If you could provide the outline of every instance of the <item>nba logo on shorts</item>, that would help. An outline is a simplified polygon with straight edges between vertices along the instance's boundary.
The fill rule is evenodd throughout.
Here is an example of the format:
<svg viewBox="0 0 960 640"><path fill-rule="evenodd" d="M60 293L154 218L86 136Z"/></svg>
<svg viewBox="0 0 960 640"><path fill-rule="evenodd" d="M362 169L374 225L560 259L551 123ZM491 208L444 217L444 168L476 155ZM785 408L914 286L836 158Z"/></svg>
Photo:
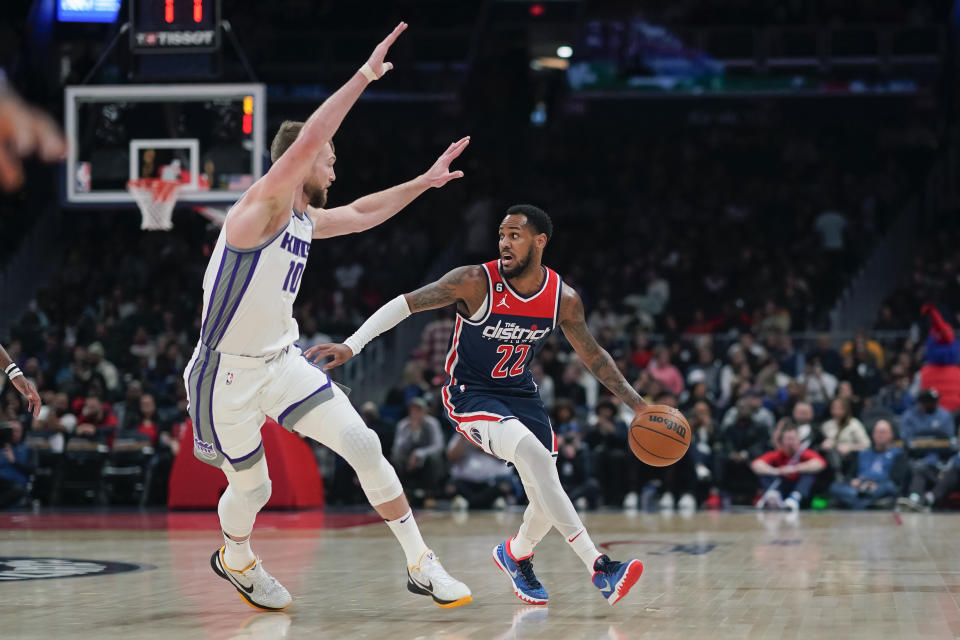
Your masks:
<svg viewBox="0 0 960 640"><path fill-rule="evenodd" d="M482 445L482 438L478 428L472 427L470 431L471 438L478 443Z"/></svg>
<svg viewBox="0 0 960 640"><path fill-rule="evenodd" d="M79 193L89 193L91 186L91 166L89 162L78 162L75 172L75 190Z"/></svg>
<svg viewBox="0 0 960 640"><path fill-rule="evenodd" d="M224 382L228 385L231 385L234 379L234 375L232 372L228 372L226 376L226 381Z"/></svg>
<svg viewBox="0 0 960 640"><path fill-rule="evenodd" d="M206 443L195 437L194 440L194 452L200 457L208 460L212 460L216 458L217 454L212 444Z"/></svg>

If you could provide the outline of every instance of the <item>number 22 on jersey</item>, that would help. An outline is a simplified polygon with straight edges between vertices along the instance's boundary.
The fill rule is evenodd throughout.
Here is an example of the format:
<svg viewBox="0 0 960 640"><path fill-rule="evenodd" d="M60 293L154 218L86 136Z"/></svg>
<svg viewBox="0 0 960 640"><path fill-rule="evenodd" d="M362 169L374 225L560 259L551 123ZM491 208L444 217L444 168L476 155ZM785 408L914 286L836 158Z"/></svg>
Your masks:
<svg viewBox="0 0 960 640"><path fill-rule="evenodd" d="M497 353L503 354L501 358L494 368L491 374L493 378L504 378L508 376L520 376L524 371L526 357L530 349L530 345L521 344L519 345L500 345L497 349ZM514 364L507 370L506 365L515 352L518 356Z"/></svg>

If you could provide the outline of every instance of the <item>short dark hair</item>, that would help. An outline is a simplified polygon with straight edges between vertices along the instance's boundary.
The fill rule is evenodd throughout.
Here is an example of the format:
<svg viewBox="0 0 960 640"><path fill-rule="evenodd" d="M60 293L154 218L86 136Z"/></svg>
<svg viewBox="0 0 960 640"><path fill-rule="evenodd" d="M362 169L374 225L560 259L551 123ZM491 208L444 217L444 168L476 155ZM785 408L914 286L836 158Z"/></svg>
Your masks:
<svg viewBox="0 0 960 640"><path fill-rule="evenodd" d="M535 230L536 234L545 233L549 242L552 236L553 228L553 224L549 215L541 209L535 206L527 204L517 204L508 208L507 215L524 215L529 225Z"/></svg>
<svg viewBox="0 0 960 640"><path fill-rule="evenodd" d="M277 133L272 141L270 148L271 161L276 162L294 142L305 124L306 122L285 120L280 126ZM329 141L331 148L335 152L333 141Z"/></svg>

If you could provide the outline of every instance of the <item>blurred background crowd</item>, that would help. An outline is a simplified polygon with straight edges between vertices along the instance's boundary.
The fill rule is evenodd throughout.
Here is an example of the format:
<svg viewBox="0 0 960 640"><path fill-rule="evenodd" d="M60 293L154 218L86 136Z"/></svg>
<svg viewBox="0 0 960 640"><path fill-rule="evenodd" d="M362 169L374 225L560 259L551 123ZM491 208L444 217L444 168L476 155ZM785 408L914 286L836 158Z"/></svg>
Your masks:
<svg viewBox="0 0 960 640"><path fill-rule="evenodd" d="M955 146L950 57L936 60L934 71L888 64L818 67L819 93L641 99L633 93L578 94L538 51L564 34L576 45L587 21L634 15L628 3L546 3L543 30L531 3L451 3L433 17L433 45L398 48L395 82L404 99L361 101L337 134L337 181L330 191L332 205L416 176L453 140L469 133L474 141L461 162L467 178L421 198L392 221L359 236L323 241L307 268L295 311L303 348L345 338L382 303L451 267L495 258L496 228L507 206L529 201L552 215L556 232L543 257L584 299L590 329L645 399L681 409L694 429L693 445L681 462L662 470L643 466L629 452L626 432L632 416L590 376L558 333L538 355L533 372L561 443L558 464L562 481L579 508L713 508L757 504L772 508L851 507L951 508L959 491L955 412L960 410L960 361L954 328L960 326L960 232L950 220L957 201L942 197L933 179ZM37 186L0 200L1 267L39 232L49 272L38 273L27 300L0 330L0 340L43 396L44 408L35 420L8 381L0 380L0 507L46 504L164 504L170 467L189 424L181 374L199 334L201 278L219 229L185 208L169 233L141 233L136 219L113 211L63 210L31 217L46 195ZM525 500L512 469L466 445L445 417L438 400L454 317L450 308L415 328L419 338L389 359L389 382L354 399L417 504L502 508ZM878 3L654 3L644 7L645 19L694 33L704 25L738 25L751 33L780 24L816 31L863 23L885 35L892 24L950 30L946 3L893 1ZM306 2L281 17L259 2L232 17L254 67L271 87L269 137L282 119L306 117L317 104L283 89L309 66L301 46L276 55L276 40L311 18L324 30L346 22L374 31L394 16L368 17L342 5ZM363 504L363 495L349 467L327 449L315 448L330 505ZM11 31L4 60L28 94L57 108L60 90L36 73L44 57L17 66L18 37ZM67 33L71 46L60 80L69 83L85 75L103 48ZM864 89L898 72L930 82L901 93ZM327 50L321 78L339 78L349 49ZM425 8L402 2L395 8L412 24ZM878 263L901 265L888 278L869 280ZM464 73L457 83L436 85L437 71ZM484 39L461 37L481 18ZM864 87L850 90L853 73L865 73ZM865 306L856 295L867 288L874 298ZM447 54L442 68L423 64Z"/></svg>

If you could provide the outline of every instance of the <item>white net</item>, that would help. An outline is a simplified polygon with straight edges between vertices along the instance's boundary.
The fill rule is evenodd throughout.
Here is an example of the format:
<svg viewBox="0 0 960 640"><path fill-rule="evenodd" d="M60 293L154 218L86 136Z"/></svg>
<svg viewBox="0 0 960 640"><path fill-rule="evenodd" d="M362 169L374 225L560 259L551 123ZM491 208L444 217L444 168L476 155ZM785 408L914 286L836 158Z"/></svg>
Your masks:
<svg viewBox="0 0 960 640"><path fill-rule="evenodd" d="M172 215L181 186L180 182L151 178L143 178L127 181L127 188L135 200L142 214L141 230L168 230L172 228Z"/></svg>

